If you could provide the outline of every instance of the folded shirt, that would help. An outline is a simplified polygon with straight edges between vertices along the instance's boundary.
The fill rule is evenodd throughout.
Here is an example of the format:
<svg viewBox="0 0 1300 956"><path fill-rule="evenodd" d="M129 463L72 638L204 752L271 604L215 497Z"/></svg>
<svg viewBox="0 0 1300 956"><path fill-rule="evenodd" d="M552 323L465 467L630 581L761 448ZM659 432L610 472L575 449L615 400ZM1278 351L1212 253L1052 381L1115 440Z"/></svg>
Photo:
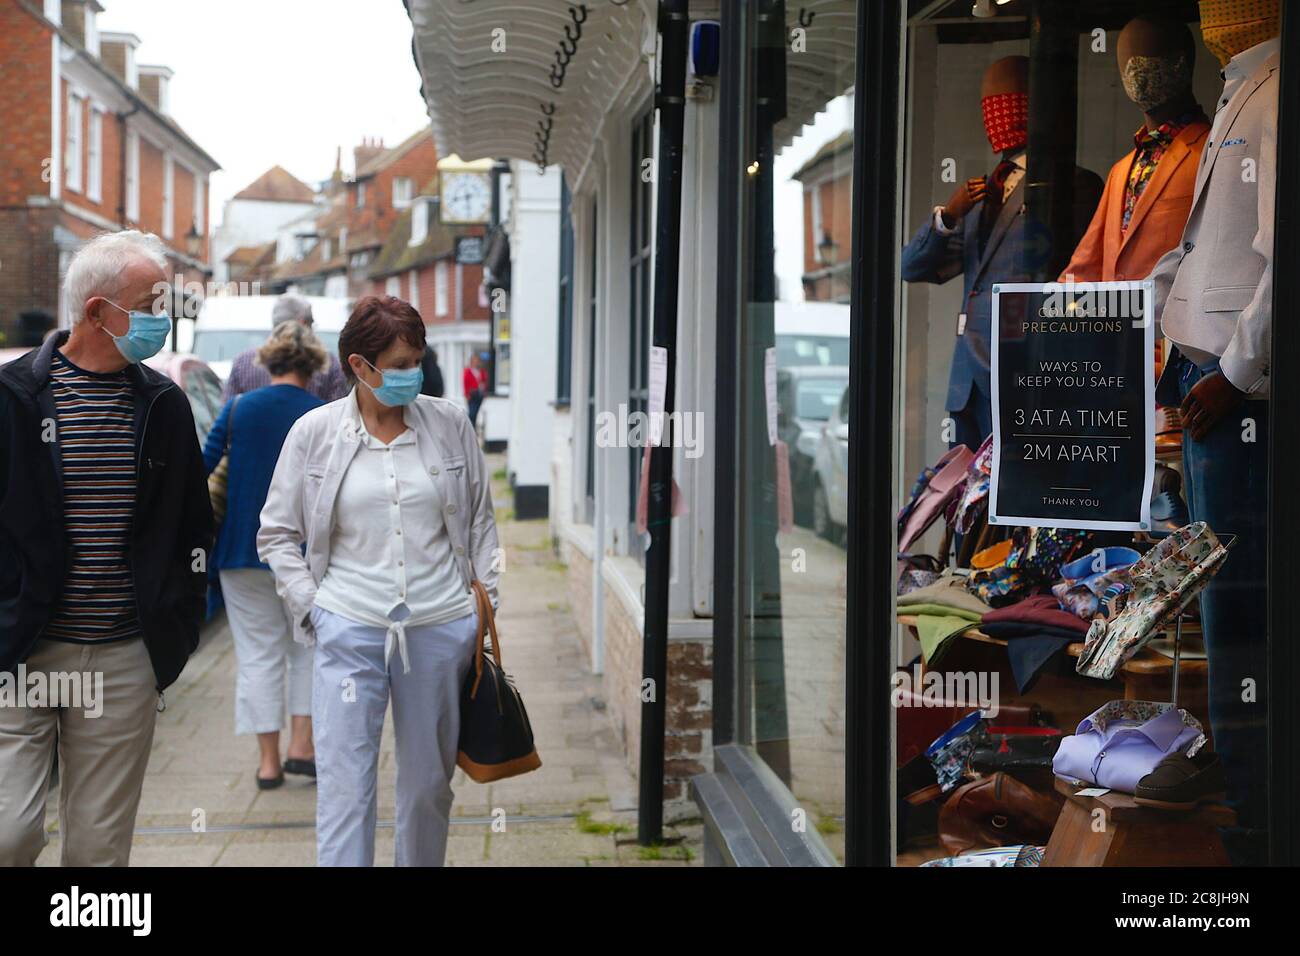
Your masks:
<svg viewBox="0 0 1300 956"><path fill-rule="evenodd" d="M988 625L1000 623L1018 623L1047 626L1051 628L1067 630L1080 635L1086 634L1089 624L1072 613L1062 610L1055 596L1048 594L1039 594L1030 596L1013 604L987 612L983 618L983 624ZM989 633L985 627L985 633Z"/></svg>
<svg viewBox="0 0 1300 956"><path fill-rule="evenodd" d="M989 605L966 589L966 577L947 570L940 579L932 584L912 591L896 598L896 606L899 614L912 614L917 613L913 608L919 605L934 605L966 613L972 613L980 618L991 609Z"/></svg>
<svg viewBox="0 0 1300 956"><path fill-rule="evenodd" d="M1073 783L1089 784L1132 794L1137 783L1165 757L1177 751L1193 757L1206 743L1202 725L1188 712L1169 703L1127 700L1116 700L1106 704L1080 722L1075 734L1064 738L1053 760L1053 770L1056 775Z"/></svg>
<svg viewBox="0 0 1300 956"><path fill-rule="evenodd" d="M899 614L915 616L915 626L924 661L929 664L937 657L942 647L952 638L966 630L978 627L980 623L980 613L933 604L920 604L898 608Z"/></svg>

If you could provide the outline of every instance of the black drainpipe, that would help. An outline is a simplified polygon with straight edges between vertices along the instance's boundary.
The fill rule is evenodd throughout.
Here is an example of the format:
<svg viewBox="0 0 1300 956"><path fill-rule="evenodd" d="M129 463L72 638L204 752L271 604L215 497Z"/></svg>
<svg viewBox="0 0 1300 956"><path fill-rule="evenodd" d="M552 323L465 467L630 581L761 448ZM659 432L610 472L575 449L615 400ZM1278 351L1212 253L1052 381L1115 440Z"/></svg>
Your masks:
<svg viewBox="0 0 1300 956"><path fill-rule="evenodd" d="M126 197L127 161L127 119L139 111L140 107L139 103L133 100L132 108L128 112L115 114L119 124L119 151L120 155L119 174L119 201L117 209L119 225L125 228L126 222Z"/></svg>
<svg viewBox="0 0 1300 956"><path fill-rule="evenodd" d="M646 554L643 656L643 683L648 678L652 694L642 705L639 780L638 841L643 846L661 841L663 819L664 743L667 686L667 646L669 615L672 467L673 444L670 418L674 403L685 91L689 22L689 0L659 0L657 25L662 38L657 104L659 112L659 150L656 174L658 183L654 275L653 345L667 350L667 362L661 447L652 448L649 472L647 527L652 541Z"/></svg>

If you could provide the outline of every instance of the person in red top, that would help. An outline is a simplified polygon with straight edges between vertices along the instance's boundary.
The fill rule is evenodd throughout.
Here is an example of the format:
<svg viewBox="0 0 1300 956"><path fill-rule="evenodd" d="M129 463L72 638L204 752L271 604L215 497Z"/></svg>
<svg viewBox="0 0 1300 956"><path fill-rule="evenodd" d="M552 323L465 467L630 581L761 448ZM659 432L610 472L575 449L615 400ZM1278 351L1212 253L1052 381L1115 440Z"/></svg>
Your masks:
<svg viewBox="0 0 1300 956"><path fill-rule="evenodd" d="M487 371L482 367L479 352L471 352L470 365L465 368L463 374L463 386L468 404L468 411L471 423L476 425L477 415L482 403L487 388Z"/></svg>

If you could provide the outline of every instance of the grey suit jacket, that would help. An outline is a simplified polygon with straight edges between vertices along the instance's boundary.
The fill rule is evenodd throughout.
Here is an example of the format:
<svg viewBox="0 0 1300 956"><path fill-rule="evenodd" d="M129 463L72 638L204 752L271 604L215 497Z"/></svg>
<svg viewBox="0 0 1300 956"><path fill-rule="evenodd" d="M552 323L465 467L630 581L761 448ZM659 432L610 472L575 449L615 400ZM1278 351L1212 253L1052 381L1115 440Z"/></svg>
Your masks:
<svg viewBox="0 0 1300 956"><path fill-rule="evenodd" d="M314 644L314 630L310 621L316 590L328 567L336 499L343 477L359 448L358 434L361 427L354 389L346 397L311 410L296 421L285 440L260 517L257 545L259 556L271 567L279 593L295 622L295 640L305 644ZM467 591L474 576L483 582L497 607L498 541L485 459L464 409L452 401L420 395L405 411L405 422L415 433L420 456L446 503L445 521L453 553Z"/></svg>
<svg viewBox="0 0 1300 956"><path fill-rule="evenodd" d="M1202 365L1207 357L1218 357L1220 369L1233 385L1253 398L1268 397L1273 287L1274 218L1277 168L1277 129L1280 56L1275 51L1235 92L1228 103L1219 107L1224 120L1218 123L1202 155L1190 213L1181 244L1158 260L1151 277L1155 281L1156 309L1163 333L1191 359Z"/></svg>

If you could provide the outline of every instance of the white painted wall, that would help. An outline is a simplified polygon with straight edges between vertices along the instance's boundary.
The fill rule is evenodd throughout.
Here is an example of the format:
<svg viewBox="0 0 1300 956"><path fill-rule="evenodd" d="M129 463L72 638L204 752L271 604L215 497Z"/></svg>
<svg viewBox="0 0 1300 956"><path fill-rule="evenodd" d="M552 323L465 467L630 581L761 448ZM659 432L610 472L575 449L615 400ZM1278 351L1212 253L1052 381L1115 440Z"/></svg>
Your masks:
<svg viewBox="0 0 1300 956"><path fill-rule="evenodd" d="M231 199L225 203L221 225L214 232L211 245L214 278L218 281L228 280L228 271L224 259L236 249L245 246L265 244L275 239L285 225L313 211L316 205L312 203L286 202L240 199Z"/></svg>
<svg viewBox="0 0 1300 956"><path fill-rule="evenodd" d="M561 172L553 166L543 175L512 175L509 228L511 248L510 332L511 348L507 470L517 485L548 486L556 393ZM489 414L495 416L495 403Z"/></svg>

